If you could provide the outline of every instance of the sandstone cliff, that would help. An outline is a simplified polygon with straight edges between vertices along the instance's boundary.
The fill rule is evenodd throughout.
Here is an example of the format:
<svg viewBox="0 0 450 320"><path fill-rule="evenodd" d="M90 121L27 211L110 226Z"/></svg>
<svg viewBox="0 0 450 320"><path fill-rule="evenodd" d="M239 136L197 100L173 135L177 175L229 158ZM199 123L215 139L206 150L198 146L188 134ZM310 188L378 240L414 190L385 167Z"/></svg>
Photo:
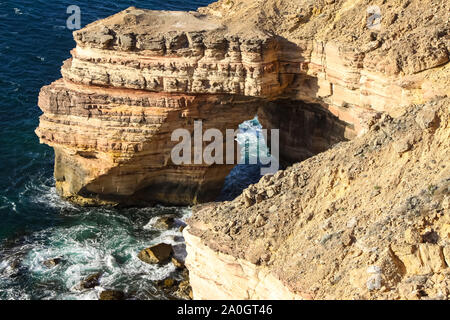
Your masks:
<svg viewBox="0 0 450 320"><path fill-rule="evenodd" d="M449 79L449 3L437 0L354 1L344 0L299 1L279 0L222 0L193 12L150 11L131 8L75 32L76 47L61 69L63 78L42 89L38 103L44 113L36 132L42 142L54 147L56 187L62 196L82 204L145 204L159 202L183 205L213 201L233 166L200 164L174 165L169 154L175 144L170 138L174 129L184 128L192 132L194 120L202 120L204 129L216 128L224 132L257 115L264 128L280 130L280 161L286 165L297 164L248 188L236 200L196 208L185 235L189 252L187 264L196 298L381 298L448 297L448 184L449 146L448 109ZM368 7L376 5L381 15L370 26Z"/></svg>
<svg viewBox="0 0 450 320"><path fill-rule="evenodd" d="M445 94L448 89L447 65L448 57L447 45L448 17L433 13L449 13L445 3L430 1L432 8L424 20L411 18L423 9L418 1L397 1L396 5L379 3L380 7L392 16L383 27L383 32L372 32L364 26L366 1L298 1L222 1L195 12L148 11L132 8L90 25L74 34L77 46L62 67L63 78L41 90L39 105L44 112L37 133L41 141L55 148L55 175L59 194L83 204L163 202L181 204L204 202L215 198L232 166L194 165L174 166L169 154L175 142L170 141L170 133L177 128L193 129L193 120L204 120L204 128L230 129L258 114L265 129L278 128L288 119L291 123L281 128L280 159L284 164L294 163L325 150L338 141L347 140L365 132L368 122L379 110L394 114L412 102L421 102L434 96ZM399 40L398 35L407 30L408 41ZM354 28L349 20L359 21ZM397 13L398 4L404 8Z"/></svg>
<svg viewBox="0 0 450 320"><path fill-rule="evenodd" d="M294 80L284 94L292 94L296 99L324 104L342 119L352 124L370 109L382 112L365 123L370 129L364 135L351 141L339 144L327 151L262 180L246 190L235 201L197 206L185 232L188 249L188 265L195 299L277 299L448 299L450 292L450 242L449 233L450 159L449 100L440 98L426 105L420 104L435 96L448 96L449 81L448 60L448 7L443 1L396 1L392 2L356 1L296 2L281 1L257 2L246 1L238 2L222 1L205 8L203 12L233 20L236 15L258 27L262 25L296 44L297 54L311 52L298 82ZM366 5L379 5L383 13L381 31L366 30ZM280 108L271 110L266 107L262 110L273 118L283 118ZM308 90L307 81L313 81L315 90ZM290 13L289 21L279 22Z"/></svg>
<svg viewBox="0 0 450 320"><path fill-rule="evenodd" d="M284 298L331 299L363 299L448 298L450 293L450 154L449 98L424 105L411 106L401 117L394 119L386 115L373 124L367 134L352 141L341 143L329 150L271 176L265 176L257 185L252 185L233 201L196 207L185 232L188 248L188 265L195 298L275 298L278 294Z"/></svg>

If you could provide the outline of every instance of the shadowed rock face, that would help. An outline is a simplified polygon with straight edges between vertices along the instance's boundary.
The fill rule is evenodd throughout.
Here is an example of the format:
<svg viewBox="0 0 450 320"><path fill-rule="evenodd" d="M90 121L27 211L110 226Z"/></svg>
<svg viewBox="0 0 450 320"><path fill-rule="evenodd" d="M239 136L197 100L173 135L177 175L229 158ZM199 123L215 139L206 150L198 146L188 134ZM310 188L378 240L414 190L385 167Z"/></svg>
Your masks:
<svg viewBox="0 0 450 320"><path fill-rule="evenodd" d="M352 137L352 133L348 136L349 132L353 131L352 125L341 120L319 104L310 104L299 101L284 99L280 99L271 102L259 108L258 113L258 118L263 127L269 129L280 129L279 145L283 147L279 151L282 168L306 159L321 152L325 151L338 142L346 140ZM271 136L268 134L268 142L271 146Z"/></svg>
<svg viewBox="0 0 450 320"><path fill-rule="evenodd" d="M185 128L192 132L194 120L203 120L203 129L216 128L223 131L228 127L235 128L244 121L254 116L259 104L257 99L219 95L180 95L78 85L60 80L41 90L40 104L44 111L37 133L42 141L55 148L55 174L57 190L64 196L74 201L88 204L97 202L104 203L145 204L151 202L159 202L183 205L198 201L202 202L214 199L220 191L223 181L233 166L184 165L176 166L171 161L171 150L179 141L171 141L171 134L175 129Z"/></svg>
<svg viewBox="0 0 450 320"><path fill-rule="evenodd" d="M450 299L449 168L449 93L449 2L440 0L336 1L301 0L237 1L222 0L199 11L223 20L223 24L233 23L235 30L245 22L251 28L261 28L278 35L280 72L289 83L282 93L260 108L257 114L265 127L280 127L280 155L287 163L309 158L273 175L264 176L257 184L251 185L234 201L195 206L184 233L188 253L186 262L195 299ZM368 28L369 6L377 5L381 18L379 28ZM337 144L325 152L319 153L343 137L352 141Z"/></svg>
<svg viewBox="0 0 450 320"><path fill-rule="evenodd" d="M188 255L186 261L195 298L290 299L389 299L449 296L448 268L450 264L448 173L448 99L429 101L449 94L449 3L441 0L394 0L377 3L382 12L381 29L367 28L367 9L374 1L257 0L222 0L192 13L128 9L74 33L77 46L62 67L63 78L41 89L39 105L44 112L36 132L42 142L54 147L56 187L62 196L82 204L145 204L157 202L185 205L214 200L233 165L173 165L170 154L175 143L170 140L173 129L184 128L192 132L194 120L203 120L203 128L232 129L257 114L265 129L280 129L280 161L286 165L308 159L250 186L236 200L196 207L185 233Z"/></svg>
<svg viewBox="0 0 450 320"><path fill-rule="evenodd" d="M203 129L216 128L223 133L258 114L264 127L270 129L280 129L280 161L286 165L303 160L327 149L337 142L350 139L365 132L370 121L379 111L396 112L396 107L438 93L425 90L430 80L417 77L401 80L398 75L378 72L365 62L366 53L336 42L290 37L262 23L259 27L248 21L251 28L242 27L247 23L236 11L221 15L213 6L198 12L175 12L140 10L132 7L109 18L95 22L74 33L77 46L62 67L63 78L41 89L39 105L44 112L36 132L41 141L55 148L55 173L57 189L62 196L82 204L106 204L119 203L136 205L159 202L184 205L214 200L220 191L225 178L233 166L200 164L174 165L170 156L172 148L178 143L170 140L174 129L184 128L192 132L194 120L203 120ZM244 10L251 1L244 1Z"/></svg>
<svg viewBox="0 0 450 320"><path fill-rule="evenodd" d="M411 106L402 116L394 119L386 115L373 124L365 135L343 143L273 175L266 175L257 183L250 186L233 201L195 206L184 233L188 253L186 262L195 299L450 299L450 128L449 97L421 105Z"/></svg>

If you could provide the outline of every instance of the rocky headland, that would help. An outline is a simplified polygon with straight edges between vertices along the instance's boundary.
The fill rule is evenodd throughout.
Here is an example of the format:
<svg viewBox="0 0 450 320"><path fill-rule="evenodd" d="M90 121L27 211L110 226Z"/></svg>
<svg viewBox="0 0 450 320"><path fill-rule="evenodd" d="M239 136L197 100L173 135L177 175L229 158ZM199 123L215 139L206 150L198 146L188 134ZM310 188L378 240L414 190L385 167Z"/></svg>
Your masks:
<svg viewBox="0 0 450 320"><path fill-rule="evenodd" d="M41 142L54 147L56 188L63 197L83 205L146 205L156 203L196 205L184 233L188 253L186 263L195 299L411 299L448 298L450 293L450 220L449 35L449 3L437 0L355 1L221 0L195 12L150 11L131 8L74 32L76 47L62 68L62 78L41 89L39 105L43 112L37 132ZM170 140L172 131L181 127L193 132L195 120L203 120L203 129L216 128L223 133L256 115L265 129L280 129L280 160L287 168L273 175L267 175L231 202L213 203L233 165L202 164L176 165L171 161L171 150L178 143ZM370 6L377 6L381 15L373 22Z"/></svg>

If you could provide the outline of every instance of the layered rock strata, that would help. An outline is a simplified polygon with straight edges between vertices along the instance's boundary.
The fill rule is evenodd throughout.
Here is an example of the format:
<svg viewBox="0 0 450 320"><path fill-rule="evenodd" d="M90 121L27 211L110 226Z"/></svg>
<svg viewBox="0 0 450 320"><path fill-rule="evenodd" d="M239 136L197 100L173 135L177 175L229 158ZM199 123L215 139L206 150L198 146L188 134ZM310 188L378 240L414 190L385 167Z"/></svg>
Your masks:
<svg viewBox="0 0 450 320"><path fill-rule="evenodd" d="M320 105L352 126L345 129L349 138L364 134L353 141L341 144L273 176L264 177L258 184L250 186L234 201L196 207L185 234L187 240L188 258L186 262L190 272L195 298L274 298L275 291L284 299L448 299L450 294L448 225L449 219L449 98L422 105L431 98L448 96L449 89L449 18L448 3L441 1L400 1L267 1L220 1L200 11L230 21L240 19L255 27L263 27L283 37L284 59L298 62L292 65L292 81L282 94L284 101L299 100ZM259 111L267 126L284 121L292 125L297 118L302 125L295 126L294 132L305 128L305 114L292 118L279 108L265 106ZM368 8L375 4L382 14L379 28L367 29ZM305 154L297 145L288 154ZM288 146L297 135L286 135L285 142ZM370 119L371 110L381 113Z"/></svg>
<svg viewBox="0 0 450 320"><path fill-rule="evenodd" d="M253 118L259 106L263 126L281 129L281 163L290 164L325 150L336 142L352 138L364 132L370 119L379 111L395 112L393 106L400 106L435 94L427 89L430 81L421 76L412 79L379 72L369 65L365 54L338 43L282 37L262 26L236 30L238 23L207 9L189 13L130 9L94 23L74 33L77 46L62 67L63 79L41 90L39 105L44 112L37 133L41 141L55 148L56 157L55 172L58 190L64 196L80 203L120 203L161 202L177 204L190 204L214 199L232 166L192 165L173 166L170 160L170 150L175 144L170 141L170 132L178 128L192 128L194 119L206 121L205 128L232 129L245 120ZM309 127L298 126L311 119ZM288 126L284 120L291 119ZM297 117L304 120L294 122Z"/></svg>
<svg viewBox="0 0 450 320"><path fill-rule="evenodd" d="M82 204L145 204L159 202L183 205L214 200L233 165L190 164L174 165L170 154L177 141L171 141L171 133L180 127L192 132L194 120L203 120L203 129L216 128L222 133L257 115L265 128L280 129L280 161L287 165L308 159L249 188L235 201L196 209L186 232L188 261L195 298L403 298L424 295L445 296L446 280L446 258L445 218L447 214L445 186L448 145L448 100L436 100L435 105L422 104L449 94L449 4L438 0L351 1L223 0L194 12L149 11L131 8L73 33L77 46L62 67L63 78L42 89L38 103L44 113L36 132L42 142L54 147L56 187L62 196ZM403 213L426 212L423 220L412 217L406 226L399 217L396 201L416 199ZM428 197L422 193L424 180L431 190L443 190ZM393 239L393 234L413 234L411 240ZM434 109L414 122L421 108ZM372 14L374 7L381 12L381 20ZM437 240L429 241L430 232L438 234ZM435 159L425 156L432 151Z"/></svg>
<svg viewBox="0 0 450 320"><path fill-rule="evenodd" d="M39 101L41 107L44 111L37 133L42 141L55 148L55 176L57 189L61 195L81 204L105 203L144 204L151 202L158 202L184 205L197 201L202 202L214 199L220 191L224 179L233 167L229 165L174 165L171 160L171 151L179 141L171 141L171 133L178 128L185 128L192 133L194 120L202 120L203 129L216 128L223 130L236 127L244 121L254 116L259 105L256 99L218 95L199 95L156 93L140 90L121 89L75 84L66 80L60 80L42 89Z"/></svg>

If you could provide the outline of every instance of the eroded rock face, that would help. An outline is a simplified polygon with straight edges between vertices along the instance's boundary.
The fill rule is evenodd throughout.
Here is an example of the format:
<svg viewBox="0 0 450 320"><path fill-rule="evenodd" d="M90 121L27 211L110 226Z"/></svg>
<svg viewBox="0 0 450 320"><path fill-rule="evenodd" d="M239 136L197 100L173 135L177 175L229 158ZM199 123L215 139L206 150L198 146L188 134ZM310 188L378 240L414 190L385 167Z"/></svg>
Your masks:
<svg viewBox="0 0 450 320"><path fill-rule="evenodd" d="M44 111L39 127L36 131L41 141L55 148L55 171L56 185L60 194L74 201L87 204L106 203L144 204L151 202L161 202L181 205L212 200L219 194L224 179L233 167L229 165L218 166L206 165L174 165L171 160L171 149L180 141L171 141L171 133L178 128L184 128L192 132L194 120L203 120L203 129L216 128L224 131L229 127L236 128L239 124L255 115L259 104L257 99L222 95L184 95L80 85L64 80L59 80L51 85L43 88L40 95L39 104Z"/></svg>
<svg viewBox="0 0 450 320"><path fill-rule="evenodd" d="M188 253L186 264L189 270L195 297L240 298L267 298L267 287L274 287L284 298L343 299L450 299L449 231L450 215L450 126L449 97L422 105L410 106L403 116L394 119L386 114L371 126L368 133L351 141L340 143L329 150L290 167L272 176L264 176L258 184L252 185L233 201L196 206L184 232ZM399 141L408 141L409 148L400 150L396 146ZM433 125L423 126L424 117L432 120Z"/></svg>
<svg viewBox="0 0 450 320"><path fill-rule="evenodd" d="M189 270L190 278L190 283L194 290L194 299L199 300L246 300L244 299L259 300L293 299L297 300L311 299L310 294L295 293L291 291L280 281L264 268L255 265L245 260L234 258L233 256L219 253L201 242L201 238L195 236L186 228L184 234L186 239L188 255L187 266Z"/></svg>
<svg viewBox="0 0 450 320"><path fill-rule="evenodd" d="M174 12L141 10L132 7L109 18L95 22L74 33L77 46L62 67L63 78L42 89L38 105L44 112L36 132L41 141L55 148L55 174L58 193L71 200L83 204L145 204L159 202L183 205L214 200L233 165L172 165L170 152L175 144L170 138L172 132L179 128L193 130L194 120L203 120L204 129L215 128L224 133L226 129L236 129L239 124L254 117L258 110L264 126L281 130L280 154L282 163L290 164L325 150L336 142L353 138L365 132L371 120L383 111L395 114L401 107L449 91L441 76L446 68L430 74L427 68L445 63L446 49L441 33L446 30L440 19L434 22L439 31L432 45L441 48L438 55L424 55L425 50L416 51L423 64L404 63L404 69L391 72L373 65L373 53L384 49L393 56L391 60L384 60L383 65L395 64L397 43L391 33L375 37L378 44L365 48L358 44L368 33L363 30L356 44L352 39L330 40L330 23L323 21L318 12L330 12L336 23L355 14L356 8L349 8L340 1L326 4L318 11L311 9L308 1L293 4L288 1L279 1L280 10L273 11L271 2L256 5L248 0L239 4L232 1L220 2L195 12ZM298 12L305 17L293 26L286 26L297 19L286 19L285 14ZM418 32L413 36L419 40L422 33ZM300 125L310 121L308 128Z"/></svg>
<svg viewBox="0 0 450 320"><path fill-rule="evenodd" d="M148 248L147 248L143 250L138 254L138 258L147 263L152 264L163 264L167 262L171 257L173 253L173 249L171 245L165 243L161 243Z"/></svg>
<svg viewBox="0 0 450 320"><path fill-rule="evenodd" d="M100 293L99 300L124 300L125 296L124 292L116 290L105 290Z"/></svg>
<svg viewBox="0 0 450 320"><path fill-rule="evenodd" d="M280 159L285 165L306 160L250 186L235 201L197 207L185 233L188 253L186 264L189 269L195 298L289 299L354 298L448 298L449 235L448 154L448 98L421 105L426 102L449 94L449 5L447 1L433 0L354 1L222 0L193 12L148 11L131 8L73 33L77 46L62 68L63 78L42 89L38 104L44 112L36 132L42 142L54 147L56 187L62 196L82 204L144 204L159 202L184 205L214 200L233 165L173 165L170 158L172 130L179 128L192 129L194 120L203 120L203 128L232 129L257 114L265 127L280 129ZM375 4L382 12L380 28L368 28L367 7Z"/></svg>
<svg viewBox="0 0 450 320"><path fill-rule="evenodd" d="M83 204L145 204L158 202L183 205L214 200L220 191L224 180L233 166L201 164L173 165L170 152L179 141L171 141L171 133L180 127L193 132L195 120L202 120L203 130L214 128L224 133L226 129L237 129L239 124L254 117L258 107L265 103L261 98L278 94L282 89L276 71L263 66L276 63L274 39L262 34L258 38L220 37L226 32L219 22L196 13L150 11L131 8L110 18L97 22L74 34L77 46L62 68L63 79L57 81L41 90L39 105L44 112L36 132L42 142L55 148L55 178L59 193L70 200Z"/></svg>
<svg viewBox="0 0 450 320"><path fill-rule="evenodd" d="M277 129L281 128L279 134L279 144L281 147L279 151L279 156L282 168L292 164L306 159L321 152L325 151L337 143L343 141L354 138L355 134L354 128L350 126L347 122L341 120L325 108L318 104L304 103L300 101L285 99L278 99L260 107L258 111L258 119L263 128L272 129ZM267 138L269 146L273 145L269 134Z"/></svg>

